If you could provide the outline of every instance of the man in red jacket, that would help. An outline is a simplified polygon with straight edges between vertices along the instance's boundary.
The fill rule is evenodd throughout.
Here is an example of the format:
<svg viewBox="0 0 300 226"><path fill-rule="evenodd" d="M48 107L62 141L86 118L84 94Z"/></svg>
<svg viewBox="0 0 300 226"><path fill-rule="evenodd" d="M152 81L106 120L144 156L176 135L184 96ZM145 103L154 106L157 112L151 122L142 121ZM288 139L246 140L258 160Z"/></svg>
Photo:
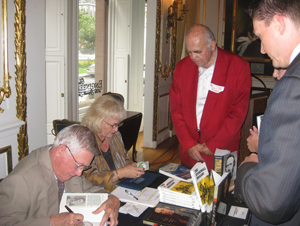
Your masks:
<svg viewBox="0 0 300 226"><path fill-rule="evenodd" d="M190 55L178 62L174 71L173 80L169 95L171 112L174 128L180 143L179 151L182 165L192 167L197 161L206 162L208 170L213 169L213 165L214 155L216 148L226 149L232 152L239 149L240 134L240 130L246 116L248 108L251 85L251 76L249 63L244 60L235 54L218 48L213 34L209 28L203 25L197 24L190 28L186 35L186 49Z"/></svg>

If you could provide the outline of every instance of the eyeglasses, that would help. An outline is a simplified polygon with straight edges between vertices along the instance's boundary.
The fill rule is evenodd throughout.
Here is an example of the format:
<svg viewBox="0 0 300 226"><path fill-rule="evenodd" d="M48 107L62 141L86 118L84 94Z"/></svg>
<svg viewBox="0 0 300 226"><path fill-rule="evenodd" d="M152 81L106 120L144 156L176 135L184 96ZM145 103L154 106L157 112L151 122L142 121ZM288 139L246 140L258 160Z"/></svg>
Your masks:
<svg viewBox="0 0 300 226"><path fill-rule="evenodd" d="M123 122L112 124L109 123L104 120L103 120L105 123L112 127L112 129L114 129L118 127L121 127L123 124Z"/></svg>
<svg viewBox="0 0 300 226"><path fill-rule="evenodd" d="M87 166L83 165L79 165L75 158L74 157L72 153L67 145L65 145L68 150L73 158L75 162L76 166L77 164L77 167L76 171L77 169L80 170L84 171L89 169L93 167L91 165Z"/></svg>

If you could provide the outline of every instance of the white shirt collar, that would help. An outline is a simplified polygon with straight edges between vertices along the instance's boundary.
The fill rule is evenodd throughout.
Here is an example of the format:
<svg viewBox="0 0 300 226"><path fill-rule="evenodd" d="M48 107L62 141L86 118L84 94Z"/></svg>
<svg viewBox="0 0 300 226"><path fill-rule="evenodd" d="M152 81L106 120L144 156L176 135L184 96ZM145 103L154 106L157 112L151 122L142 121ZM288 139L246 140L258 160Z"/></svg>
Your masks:
<svg viewBox="0 0 300 226"><path fill-rule="evenodd" d="M295 58L300 52L300 42L293 51L290 57L289 63L290 65Z"/></svg>
<svg viewBox="0 0 300 226"><path fill-rule="evenodd" d="M218 49L216 47L216 56L213 64L208 68L198 67L199 75L202 75L207 69L212 68L214 69L217 57L218 53Z"/></svg>

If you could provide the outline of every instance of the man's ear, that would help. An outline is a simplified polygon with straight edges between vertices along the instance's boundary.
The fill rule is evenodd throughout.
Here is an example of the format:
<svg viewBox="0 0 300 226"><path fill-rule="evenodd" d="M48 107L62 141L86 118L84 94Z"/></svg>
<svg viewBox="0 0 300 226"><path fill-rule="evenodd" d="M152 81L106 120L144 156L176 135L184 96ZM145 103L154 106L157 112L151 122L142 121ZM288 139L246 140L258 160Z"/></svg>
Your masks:
<svg viewBox="0 0 300 226"><path fill-rule="evenodd" d="M66 146L62 144L60 144L57 148L56 155L59 156L63 153L64 153L64 152L66 148Z"/></svg>
<svg viewBox="0 0 300 226"><path fill-rule="evenodd" d="M283 16L279 15L274 15L273 18L273 22L276 24L274 24L276 31L278 31L280 35L283 35L286 29L285 18Z"/></svg>
<svg viewBox="0 0 300 226"><path fill-rule="evenodd" d="M216 46L216 41L212 41L211 46L211 51L214 51L215 50L217 45Z"/></svg>

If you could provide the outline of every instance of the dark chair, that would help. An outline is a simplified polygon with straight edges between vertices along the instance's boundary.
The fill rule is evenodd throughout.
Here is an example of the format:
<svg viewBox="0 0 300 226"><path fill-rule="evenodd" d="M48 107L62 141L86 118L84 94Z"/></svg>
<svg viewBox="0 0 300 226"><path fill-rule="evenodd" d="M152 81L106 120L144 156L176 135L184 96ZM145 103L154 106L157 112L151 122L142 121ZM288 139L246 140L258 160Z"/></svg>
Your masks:
<svg viewBox="0 0 300 226"><path fill-rule="evenodd" d="M53 120L53 129L51 131L54 136L56 136L60 130L61 130L67 126L74 124L80 124L80 122L67 120L68 119L61 119L63 120L58 119L57 120Z"/></svg>
<svg viewBox="0 0 300 226"><path fill-rule="evenodd" d="M256 116L264 113L267 106L267 102L269 95L269 93L260 93L256 94L252 94L250 95L249 106L246 118L242 126L241 131L241 136L238 161L238 167L242 161L250 154L250 152L247 146L247 138L249 137L250 133L249 129L253 127L253 125L256 125L255 120L256 122Z"/></svg>
<svg viewBox="0 0 300 226"><path fill-rule="evenodd" d="M120 127L119 128L120 133L122 134L122 138L125 146L125 148L128 152L133 146L132 153L132 161L135 161L136 153L136 144L138 136L142 118L142 113L137 112L133 112L127 111L127 117L124 121L123 119L123 125Z"/></svg>
<svg viewBox="0 0 300 226"><path fill-rule="evenodd" d="M118 93L106 92L108 93L105 93L101 96L108 95L109 95L120 101L124 104L124 99L123 95L122 95Z"/></svg>

